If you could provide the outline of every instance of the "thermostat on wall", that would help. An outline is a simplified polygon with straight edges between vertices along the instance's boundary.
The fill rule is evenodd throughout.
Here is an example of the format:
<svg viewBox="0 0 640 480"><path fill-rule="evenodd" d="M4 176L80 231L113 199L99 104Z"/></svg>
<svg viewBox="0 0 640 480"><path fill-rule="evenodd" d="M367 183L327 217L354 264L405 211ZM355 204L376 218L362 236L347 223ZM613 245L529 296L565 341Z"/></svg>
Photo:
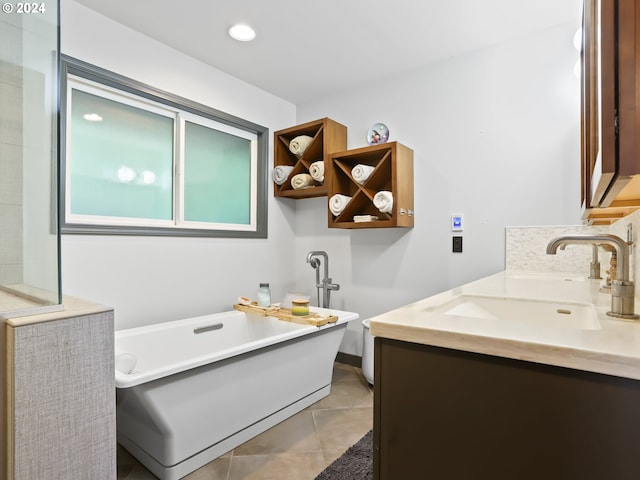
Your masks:
<svg viewBox="0 0 640 480"><path fill-rule="evenodd" d="M463 215L461 214L455 214L451 216L451 230L455 232L462 231L463 231Z"/></svg>

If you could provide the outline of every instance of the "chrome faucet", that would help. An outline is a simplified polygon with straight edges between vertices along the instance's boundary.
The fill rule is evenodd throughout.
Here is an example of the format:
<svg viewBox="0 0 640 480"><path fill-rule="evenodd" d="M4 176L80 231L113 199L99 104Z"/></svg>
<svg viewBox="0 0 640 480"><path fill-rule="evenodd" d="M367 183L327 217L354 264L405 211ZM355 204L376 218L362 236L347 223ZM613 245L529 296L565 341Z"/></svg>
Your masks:
<svg viewBox="0 0 640 480"><path fill-rule="evenodd" d="M546 254L556 254L558 249L562 249L569 244L578 244L605 245L613 247L615 251L618 265L616 279L612 279L611 284L611 311L606 313L611 316L632 319L640 317L634 313L635 289L634 284L630 279L629 245L619 237L611 234L596 234L592 235L578 234L571 234L557 237L548 242Z"/></svg>
<svg viewBox="0 0 640 480"><path fill-rule="evenodd" d="M331 283L332 279L328 275L328 254L324 251L310 251L307 256L306 261L316 272L316 283L318 303L318 307L330 308L330 293L332 290L336 291L340 289L340 285L338 284ZM319 257L323 257L324 261L324 278L320 281L320 267L322 262ZM320 290L323 289L322 300L322 306L321 301Z"/></svg>

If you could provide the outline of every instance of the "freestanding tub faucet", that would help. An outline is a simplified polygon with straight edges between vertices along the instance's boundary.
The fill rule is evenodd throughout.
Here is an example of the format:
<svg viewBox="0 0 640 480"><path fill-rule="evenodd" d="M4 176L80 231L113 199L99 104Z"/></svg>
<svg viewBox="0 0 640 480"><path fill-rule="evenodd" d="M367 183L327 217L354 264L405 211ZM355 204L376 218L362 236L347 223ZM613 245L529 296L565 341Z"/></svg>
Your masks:
<svg viewBox="0 0 640 480"><path fill-rule="evenodd" d="M333 290L337 291L341 288L339 284L330 283L333 279L329 278L328 267L328 254L324 251L310 251L307 256L306 261L316 272L316 283L318 303L318 307L330 308L330 292ZM319 257L323 257L324 261L324 277L321 281L319 270L322 262ZM321 288L323 291L322 298L320 295ZM321 297L322 299L322 305L321 302Z"/></svg>
<svg viewBox="0 0 640 480"><path fill-rule="evenodd" d="M629 246L625 241L616 235L606 234L596 234L592 235L584 234L571 234L557 237L548 242L546 254L556 254L558 249L563 249L566 245L573 244L609 245L615 249L617 260L617 278L611 280L611 311L607 312L608 315L621 318L632 319L640 318L634 311L634 305L635 289L634 284L630 279L630 275L629 256L630 258Z"/></svg>

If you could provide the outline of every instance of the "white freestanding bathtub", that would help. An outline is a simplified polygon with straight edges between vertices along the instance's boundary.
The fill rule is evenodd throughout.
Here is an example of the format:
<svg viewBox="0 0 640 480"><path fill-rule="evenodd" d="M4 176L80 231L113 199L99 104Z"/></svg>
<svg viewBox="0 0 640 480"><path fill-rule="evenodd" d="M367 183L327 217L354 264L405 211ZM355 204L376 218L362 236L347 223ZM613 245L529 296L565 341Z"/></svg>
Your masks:
<svg viewBox="0 0 640 480"><path fill-rule="evenodd" d="M338 322L320 327L304 325L233 311L119 331L115 333L117 420L118 442L158 477L164 480L179 479L329 394L334 361L348 322L359 317L355 313L317 308L312 310L319 313L338 315Z"/></svg>

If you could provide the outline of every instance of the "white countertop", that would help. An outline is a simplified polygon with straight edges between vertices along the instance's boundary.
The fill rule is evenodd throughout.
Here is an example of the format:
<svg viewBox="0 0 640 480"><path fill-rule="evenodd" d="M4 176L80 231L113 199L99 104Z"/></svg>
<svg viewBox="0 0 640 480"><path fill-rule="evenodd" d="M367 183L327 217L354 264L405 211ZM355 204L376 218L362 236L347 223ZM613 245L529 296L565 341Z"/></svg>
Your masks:
<svg viewBox="0 0 640 480"><path fill-rule="evenodd" d="M422 300L370 319L370 333L376 336L422 344L492 355L606 374L640 380L640 320L627 320L612 318L606 314L611 305L611 295L599 292L602 280L592 280L572 274L517 272L502 272ZM568 327L547 322L540 324L503 319L475 318L429 310L461 295L472 295L555 301L560 306L567 303L592 304L597 314L597 324L589 329ZM636 301L636 312L640 311L640 302Z"/></svg>

